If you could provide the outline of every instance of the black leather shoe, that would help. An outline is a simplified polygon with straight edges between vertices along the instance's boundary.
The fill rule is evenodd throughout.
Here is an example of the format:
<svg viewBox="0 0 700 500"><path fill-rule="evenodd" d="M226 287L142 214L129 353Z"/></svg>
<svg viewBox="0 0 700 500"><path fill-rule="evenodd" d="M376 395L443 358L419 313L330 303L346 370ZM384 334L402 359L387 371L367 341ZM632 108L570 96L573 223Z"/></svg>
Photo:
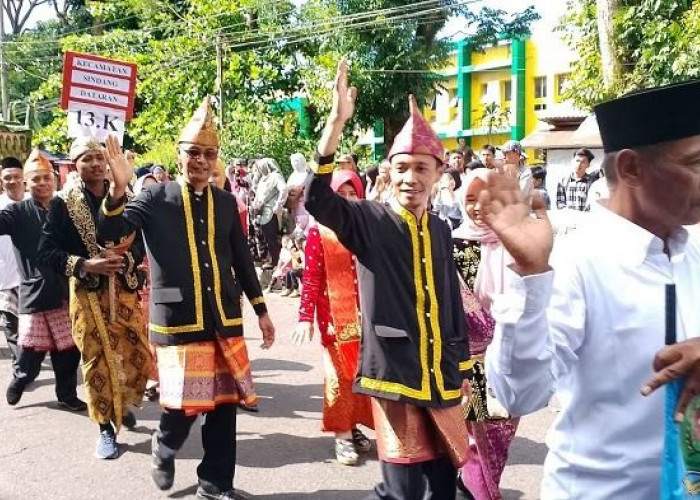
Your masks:
<svg viewBox="0 0 700 500"><path fill-rule="evenodd" d="M131 430L136 427L137 423L137 420L135 416L132 411L128 411L123 415L122 420L122 422L125 427L130 430Z"/></svg>
<svg viewBox="0 0 700 500"><path fill-rule="evenodd" d="M174 482L175 469L174 460L164 460L158 457L157 453L158 445L157 433L154 433L152 437L152 452L151 473L153 481L160 490L167 490L171 488Z"/></svg>
<svg viewBox="0 0 700 500"><path fill-rule="evenodd" d="M20 400L23 394L25 387L26 386L17 379L13 378L9 385L7 389L6 395L7 403L11 406L15 406Z"/></svg>
<svg viewBox="0 0 700 500"><path fill-rule="evenodd" d="M58 401L58 406L73 412L81 412L87 410L87 404L81 400L76 396L68 398Z"/></svg>
<svg viewBox="0 0 700 500"><path fill-rule="evenodd" d="M248 500L250 498L232 489L227 491L222 491L217 488L209 486L205 488L202 484L199 484L196 494L196 498L211 500Z"/></svg>

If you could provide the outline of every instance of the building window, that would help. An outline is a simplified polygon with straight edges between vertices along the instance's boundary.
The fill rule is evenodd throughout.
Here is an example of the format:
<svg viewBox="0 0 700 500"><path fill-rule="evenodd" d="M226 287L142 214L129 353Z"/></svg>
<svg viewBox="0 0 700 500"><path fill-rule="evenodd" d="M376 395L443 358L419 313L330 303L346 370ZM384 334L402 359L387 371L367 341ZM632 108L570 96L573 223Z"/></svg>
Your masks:
<svg viewBox="0 0 700 500"><path fill-rule="evenodd" d="M502 83L502 89L503 101L507 103L511 101L512 99L512 84L511 80L507 80L503 82Z"/></svg>
<svg viewBox="0 0 700 500"><path fill-rule="evenodd" d="M544 77L536 77L534 80L534 110L537 111L547 110L547 78L543 76Z"/></svg>
<svg viewBox="0 0 700 500"><path fill-rule="evenodd" d="M556 100L558 101L562 100L562 96L565 90L570 77L570 73L565 73L567 74L562 74L556 75L556 91L557 89Z"/></svg>
<svg viewBox="0 0 700 500"><path fill-rule="evenodd" d="M534 79L535 89L535 99L545 99L547 96L547 84L546 77L537 77Z"/></svg>
<svg viewBox="0 0 700 500"><path fill-rule="evenodd" d="M488 83L482 83L481 86L481 101L482 101L487 98L488 94Z"/></svg>

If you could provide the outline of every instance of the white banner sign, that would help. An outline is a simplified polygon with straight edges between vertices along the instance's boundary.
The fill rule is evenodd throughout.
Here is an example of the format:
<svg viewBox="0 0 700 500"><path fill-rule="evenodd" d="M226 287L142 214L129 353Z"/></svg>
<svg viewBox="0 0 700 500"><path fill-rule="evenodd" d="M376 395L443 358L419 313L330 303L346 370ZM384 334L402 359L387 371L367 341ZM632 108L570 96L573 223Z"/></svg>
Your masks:
<svg viewBox="0 0 700 500"><path fill-rule="evenodd" d="M68 135L73 138L89 136L93 136L101 142L105 142L108 135L115 135L119 140L120 144L123 144L123 138L125 130L125 122L119 112L109 111L104 110L98 107L94 107L90 109L69 110L68 115Z"/></svg>
<svg viewBox="0 0 700 500"><path fill-rule="evenodd" d="M74 68L85 70L92 72L96 72L103 73L125 78L129 79L132 75L133 67L127 64L121 64L117 61L111 61L103 59L99 59L93 56L89 57L78 54L72 61Z"/></svg>
<svg viewBox="0 0 700 500"><path fill-rule="evenodd" d="M130 80L126 79L91 73L83 71L73 70L71 76L71 83L79 85L97 87L107 90L115 90L128 93L130 90Z"/></svg>

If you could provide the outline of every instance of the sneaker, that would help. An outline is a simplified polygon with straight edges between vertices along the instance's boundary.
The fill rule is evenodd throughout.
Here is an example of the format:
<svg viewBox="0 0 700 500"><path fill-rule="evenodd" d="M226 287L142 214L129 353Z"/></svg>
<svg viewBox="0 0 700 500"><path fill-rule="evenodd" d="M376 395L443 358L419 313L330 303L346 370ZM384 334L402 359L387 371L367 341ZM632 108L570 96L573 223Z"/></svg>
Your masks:
<svg viewBox="0 0 700 500"><path fill-rule="evenodd" d="M58 406L72 412L81 412L87 410L87 404L76 396L74 396L58 401Z"/></svg>
<svg viewBox="0 0 700 500"><path fill-rule="evenodd" d="M114 459L118 457L119 453L118 445L116 441L116 437L114 431L110 429L100 431L100 436L97 442L96 449L94 454L97 459Z"/></svg>
<svg viewBox="0 0 700 500"><path fill-rule="evenodd" d="M280 294L280 296L284 297L289 296L292 292L292 290L290 289L284 289Z"/></svg>
<svg viewBox="0 0 700 500"><path fill-rule="evenodd" d="M291 298L296 298L300 297L300 293L298 289L294 289L289 296Z"/></svg>
<svg viewBox="0 0 700 500"><path fill-rule="evenodd" d="M367 453L372 449L372 444L369 438L365 435L358 429L352 429L352 441L355 446L355 448L358 453Z"/></svg>
<svg viewBox="0 0 700 500"><path fill-rule="evenodd" d="M15 406L20 400L23 394L25 387L25 385L17 379L13 378L9 385L7 389L6 395L7 403L11 406Z"/></svg>
<svg viewBox="0 0 700 500"><path fill-rule="evenodd" d="M227 491L222 491L212 486L205 487L200 483L196 493L196 497L201 499L218 500L248 500L250 498L232 489Z"/></svg>
<svg viewBox="0 0 700 500"><path fill-rule="evenodd" d="M159 457L157 452L158 448L158 444L157 432L154 432L152 436L152 450L151 473L152 478L157 487L162 491L170 489L174 482L175 469L174 460L164 460Z"/></svg>
<svg viewBox="0 0 700 500"><path fill-rule="evenodd" d="M137 423L137 420L135 416L132 412L128 410L123 416L122 418L122 422L125 427L130 430L132 430L136 427Z"/></svg>
<svg viewBox="0 0 700 500"><path fill-rule="evenodd" d="M359 457L352 441L343 439L335 439L335 451L337 460L341 465L353 466L357 464Z"/></svg>

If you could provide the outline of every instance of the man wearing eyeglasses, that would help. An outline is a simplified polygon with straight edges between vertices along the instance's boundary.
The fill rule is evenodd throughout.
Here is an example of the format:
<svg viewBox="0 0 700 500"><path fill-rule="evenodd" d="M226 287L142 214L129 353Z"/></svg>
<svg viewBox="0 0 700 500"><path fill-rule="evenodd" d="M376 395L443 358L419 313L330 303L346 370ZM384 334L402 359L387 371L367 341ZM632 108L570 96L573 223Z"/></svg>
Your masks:
<svg viewBox="0 0 700 500"><path fill-rule="evenodd" d="M131 170L115 138L108 138L107 153L114 179L101 210L99 232L103 238L117 238L142 229L148 247L152 287L150 295L149 326L151 343L155 343L160 385L160 402L163 407L159 428L152 440L152 477L158 489L167 490L173 486L176 453L184 443L198 414L203 414L202 439L204 457L197 470L199 481L197 497L211 499L239 499L244 497L233 489L236 449L235 434L237 402L253 407L257 400L253 387L249 361L243 336L240 289L245 293L259 318L265 349L274 343L274 326L270 320L238 213L236 200L232 194L209 184L210 173L217 168L219 141L208 99L206 97L180 136L178 160L181 176L177 182L147 186L133 201L124 204L125 191Z"/></svg>

